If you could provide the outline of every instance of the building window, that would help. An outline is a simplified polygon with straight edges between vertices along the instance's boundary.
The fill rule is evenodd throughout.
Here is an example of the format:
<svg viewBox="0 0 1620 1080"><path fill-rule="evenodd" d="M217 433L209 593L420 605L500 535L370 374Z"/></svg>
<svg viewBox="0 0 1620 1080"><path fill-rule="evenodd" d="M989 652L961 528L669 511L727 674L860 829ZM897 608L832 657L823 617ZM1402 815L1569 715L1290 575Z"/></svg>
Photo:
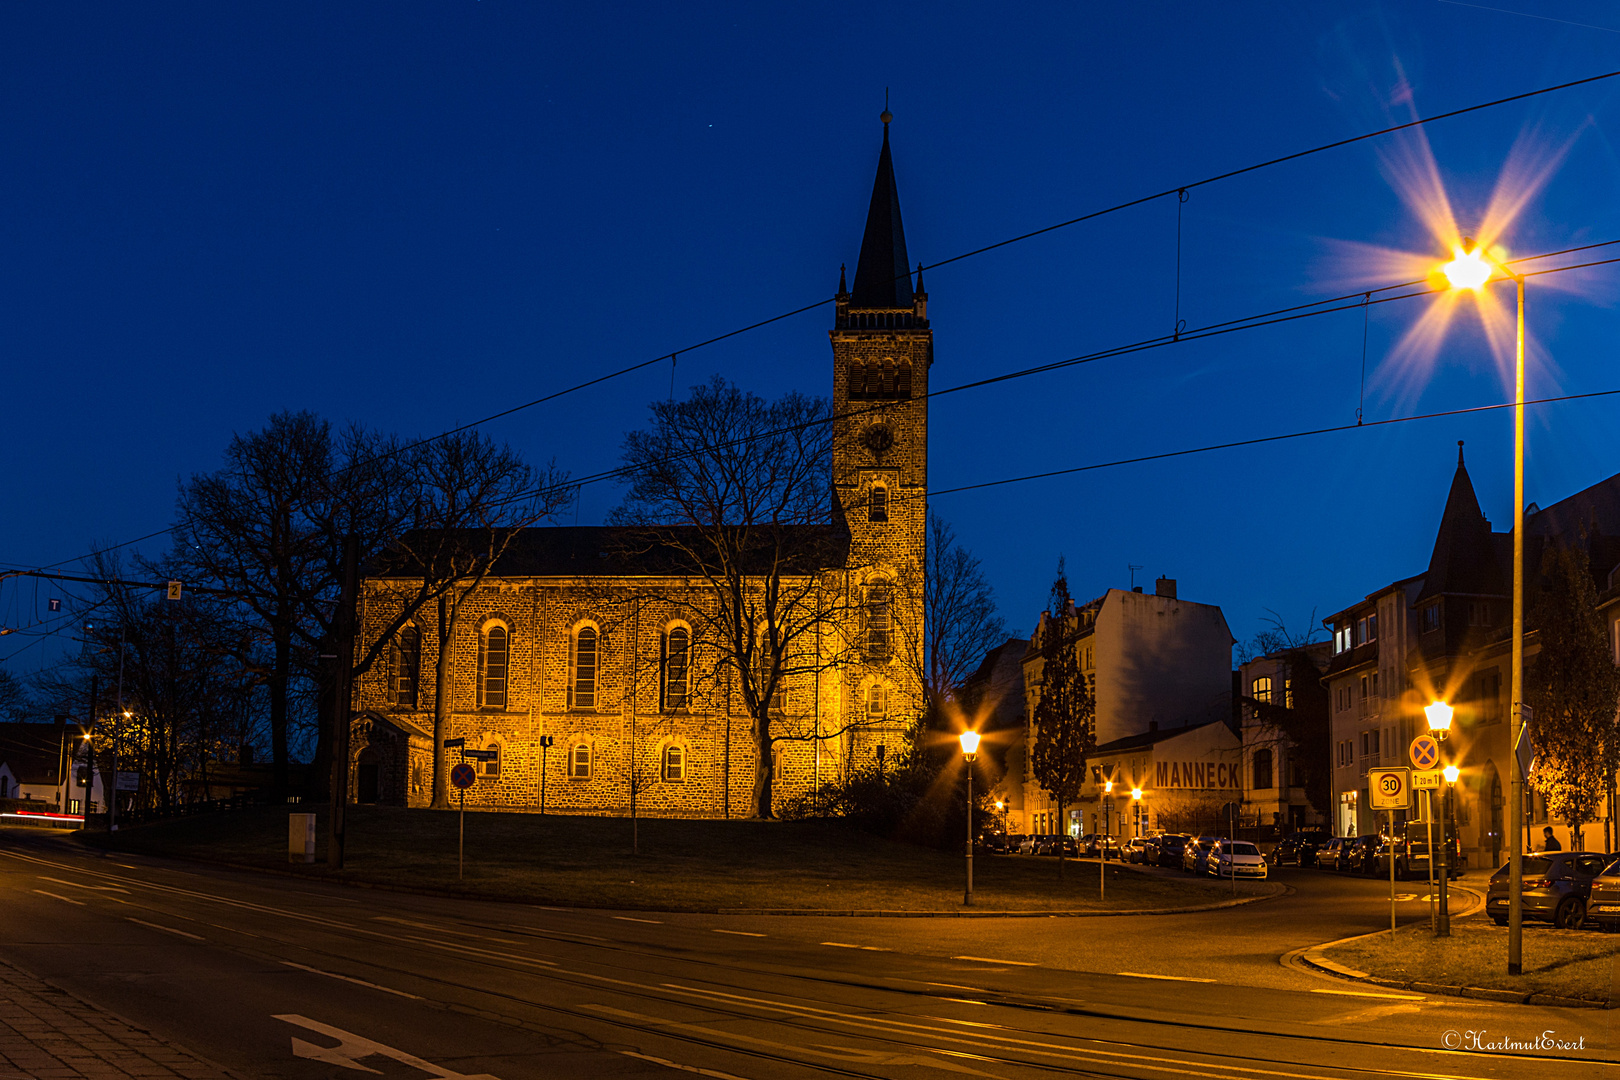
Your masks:
<svg viewBox="0 0 1620 1080"><path fill-rule="evenodd" d="M901 362L897 369L895 388L895 397L899 400L907 400L911 399L912 368L910 362Z"/></svg>
<svg viewBox="0 0 1620 1080"><path fill-rule="evenodd" d="M407 623L397 633L389 649L387 701L395 706L413 708L417 706L420 650L420 629L413 623Z"/></svg>
<svg viewBox="0 0 1620 1080"><path fill-rule="evenodd" d="M1360 698L1364 701L1368 699L1369 695L1369 680L1367 675L1362 675L1359 680L1360 690Z"/></svg>
<svg viewBox="0 0 1620 1080"><path fill-rule="evenodd" d="M479 762L479 773L486 778L499 779L501 772L501 744L496 741L491 741L484 748L486 752L493 753L495 757Z"/></svg>
<svg viewBox="0 0 1620 1080"><path fill-rule="evenodd" d="M1493 614L1492 605L1486 601L1470 601L1468 605L1468 622L1470 626L1489 627L1493 625Z"/></svg>
<svg viewBox="0 0 1620 1080"><path fill-rule="evenodd" d="M685 748L677 744L671 744L665 747L662 757L662 775L665 782L681 782L685 780L686 762Z"/></svg>
<svg viewBox="0 0 1620 1080"><path fill-rule="evenodd" d="M1253 787L1258 790L1265 790L1273 787L1273 752L1268 748L1256 750L1253 757Z"/></svg>
<svg viewBox="0 0 1620 1080"><path fill-rule="evenodd" d="M881 684L872 684L866 692L865 712L869 720L878 720L886 716L888 711L888 688Z"/></svg>
<svg viewBox="0 0 1620 1080"><path fill-rule="evenodd" d="M763 694L770 681L776 666L773 661L773 652L770 643L768 627L766 632L761 635L755 652L754 687L756 694ZM773 713L782 713L785 708L787 676L784 671L775 671L776 681L769 698L767 709ZM787 665L787 659L784 655L781 666L784 670Z"/></svg>
<svg viewBox="0 0 1620 1080"><path fill-rule="evenodd" d="M1350 649L1351 645L1352 630L1350 624L1335 624L1333 642L1333 653L1337 655Z"/></svg>
<svg viewBox="0 0 1620 1080"><path fill-rule="evenodd" d="M886 486L875 484L870 488L869 499L869 521L876 522L885 522L889 521L888 496Z"/></svg>
<svg viewBox="0 0 1620 1080"><path fill-rule="evenodd" d="M1354 644L1359 646L1376 640L1377 634L1377 614L1373 613L1361 618L1356 623L1356 634Z"/></svg>
<svg viewBox="0 0 1620 1080"><path fill-rule="evenodd" d="M1284 708L1292 710L1294 707L1294 693L1291 678L1284 678Z"/></svg>
<svg viewBox="0 0 1620 1080"><path fill-rule="evenodd" d="M1273 679L1269 676L1262 676L1254 679L1252 684L1251 697L1256 701L1267 704L1271 704L1273 693Z"/></svg>
<svg viewBox="0 0 1620 1080"><path fill-rule="evenodd" d="M1361 751L1363 757L1372 757L1379 755L1380 735L1378 729L1361 732Z"/></svg>
<svg viewBox="0 0 1620 1080"><path fill-rule="evenodd" d="M866 655L868 659L886 659L891 655L892 634L891 590L887 583L879 583L867 586L866 597Z"/></svg>
<svg viewBox="0 0 1620 1080"><path fill-rule="evenodd" d="M667 712L687 710L689 704L690 657L691 631L683 626L674 626L664 635L662 647L662 688L661 710Z"/></svg>
<svg viewBox="0 0 1620 1080"><path fill-rule="evenodd" d="M1421 632L1426 633L1440 629L1441 610L1440 601L1435 601L1421 608L1420 617Z"/></svg>
<svg viewBox="0 0 1620 1080"><path fill-rule="evenodd" d="M599 634L595 627L588 625L579 628L575 635L572 678L570 682L570 706L574 708L595 708L597 699L597 677L599 646ZM587 769L588 773L588 755L587 751Z"/></svg>
<svg viewBox="0 0 1620 1080"><path fill-rule="evenodd" d="M506 709L508 699L507 688L509 661L509 632L503 624L495 623L486 627L480 636L478 662L477 704L479 708L494 709Z"/></svg>
<svg viewBox="0 0 1620 1080"><path fill-rule="evenodd" d="M1371 685L1370 695L1374 697L1379 697L1379 674L1376 670L1370 673Z"/></svg>
<svg viewBox="0 0 1620 1080"><path fill-rule="evenodd" d="M581 743L576 745L570 750L568 760L568 777L573 780L587 780L591 777L592 759L592 750L588 744Z"/></svg>

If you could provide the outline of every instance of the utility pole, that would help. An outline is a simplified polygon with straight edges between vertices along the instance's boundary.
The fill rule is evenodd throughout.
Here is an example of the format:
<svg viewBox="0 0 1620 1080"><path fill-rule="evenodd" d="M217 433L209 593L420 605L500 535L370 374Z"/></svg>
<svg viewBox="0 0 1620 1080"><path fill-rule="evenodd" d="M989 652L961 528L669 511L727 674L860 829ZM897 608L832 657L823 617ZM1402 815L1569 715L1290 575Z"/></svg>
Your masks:
<svg viewBox="0 0 1620 1080"><path fill-rule="evenodd" d="M108 796L109 812L109 832L117 832L117 818L119 759L120 742L125 716L124 710L123 693L125 654L125 627L122 614L119 649L119 669L116 705L119 714L113 719L115 723L112 756L112 785L111 792ZM104 792L107 784L104 779Z"/></svg>
<svg viewBox="0 0 1620 1080"><path fill-rule="evenodd" d="M348 789L348 765L357 590L358 538L352 531L344 540L340 595L334 621L336 655L334 659L333 716L334 731L332 737L333 754L330 793L328 864L331 869L343 869Z"/></svg>
<svg viewBox="0 0 1620 1080"><path fill-rule="evenodd" d="M95 770L95 744L93 740L96 724L98 689L98 675L93 673L90 686L87 714L88 718L88 730L86 738L86 762L87 768L82 808L85 816L84 825L88 827L92 801Z"/></svg>

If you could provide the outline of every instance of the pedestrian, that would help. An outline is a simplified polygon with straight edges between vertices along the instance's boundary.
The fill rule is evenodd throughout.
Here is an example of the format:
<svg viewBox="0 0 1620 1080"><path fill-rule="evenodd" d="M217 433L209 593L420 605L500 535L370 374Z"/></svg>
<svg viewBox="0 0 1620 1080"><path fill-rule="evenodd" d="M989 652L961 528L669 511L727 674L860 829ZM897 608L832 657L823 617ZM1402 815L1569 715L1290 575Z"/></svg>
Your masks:
<svg viewBox="0 0 1620 1080"><path fill-rule="evenodd" d="M1561 845L1555 836L1553 828L1550 825L1543 828L1544 845L1542 850L1549 852L1562 850Z"/></svg>

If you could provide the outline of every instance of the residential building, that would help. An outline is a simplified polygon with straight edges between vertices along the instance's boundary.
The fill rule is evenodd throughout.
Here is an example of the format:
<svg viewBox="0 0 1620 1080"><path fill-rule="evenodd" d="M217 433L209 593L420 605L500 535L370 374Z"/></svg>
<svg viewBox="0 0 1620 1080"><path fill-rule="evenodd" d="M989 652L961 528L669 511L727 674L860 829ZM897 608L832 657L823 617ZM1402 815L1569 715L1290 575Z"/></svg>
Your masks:
<svg viewBox="0 0 1620 1080"><path fill-rule="evenodd" d="M1512 757L1509 752L1512 532L1495 532L1481 510L1459 445L1458 461L1425 572L1390 584L1323 620L1332 636L1332 655L1323 680L1332 700L1335 832L1343 836L1388 827L1385 813L1370 809L1366 774L1374 768L1410 768L1411 741L1428 730L1424 707L1437 700L1454 706L1452 729L1442 746L1442 758L1460 768L1453 809L1462 852L1471 865L1500 865L1509 837L1506 807ZM1531 505L1525 516L1525 566L1534 578L1549 542L1585 546L1620 664L1620 595L1615 588L1615 573L1620 567L1620 474L1544 509ZM1573 841L1563 823L1548 821L1544 800L1526 787L1526 824L1539 836L1541 826L1551 824L1567 848ZM1423 815L1421 799L1394 813L1395 823ZM1526 664L1532 662L1538 646L1533 632L1526 637Z"/></svg>
<svg viewBox="0 0 1620 1080"><path fill-rule="evenodd" d="M1232 731L1231 633L1219 606L1179 599L1176 580L1160 577L1153 591L1110 589L1101 596L1065 613L1043 612L1023 660L1027 716L1026 745L1032 746L1037 735L1033 720L1040 693L1043 641L1062 624L1064 634L1072 636L1080 667L1094 698L1096 740L1099 747L1117 744L1121 740L1218 722ZM1021 803L1029 832L1081 832L1082 807L1067 808L1067 821L1059 821L1059 809L1030 773L1027 753L1021 791L1011 797Z"/></svg>
<svg viewBox="0 0 1620 1080"><path fill-rule="evenodd" d="M1308 661L1319 672L1329 660L1330 644L1317 641L1294 649L1278 649L1243 663L1238 670L1242 706L1240 710L1245 782L1243 824L1290 832L1310 827L1326 827L1329 806L1313 806L1306 792L1310 771L1326 771L1326 763L1303 758L1301 747L1289 738L1264 706L1296 710L1295 674L1290 665ZM1321 729L1318 741L1328 741L1331 732ZM1331 780L1321 787L1331 790Z"/></svg>

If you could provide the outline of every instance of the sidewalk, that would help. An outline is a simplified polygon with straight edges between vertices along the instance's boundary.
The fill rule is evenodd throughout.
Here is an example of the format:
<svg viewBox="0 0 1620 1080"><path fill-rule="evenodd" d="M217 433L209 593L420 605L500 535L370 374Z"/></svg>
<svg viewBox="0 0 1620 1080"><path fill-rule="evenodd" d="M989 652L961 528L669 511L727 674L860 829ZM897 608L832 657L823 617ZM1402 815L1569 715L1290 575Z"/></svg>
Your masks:
<svg viewBox="0 0 1620 1080"><path fill-rule="evenodd" d="M191 1080L227 1080L231 1074L108 1013L99 1010L13 966L0 961L0 1080L165 1080L170 1077Z"/></svg>

